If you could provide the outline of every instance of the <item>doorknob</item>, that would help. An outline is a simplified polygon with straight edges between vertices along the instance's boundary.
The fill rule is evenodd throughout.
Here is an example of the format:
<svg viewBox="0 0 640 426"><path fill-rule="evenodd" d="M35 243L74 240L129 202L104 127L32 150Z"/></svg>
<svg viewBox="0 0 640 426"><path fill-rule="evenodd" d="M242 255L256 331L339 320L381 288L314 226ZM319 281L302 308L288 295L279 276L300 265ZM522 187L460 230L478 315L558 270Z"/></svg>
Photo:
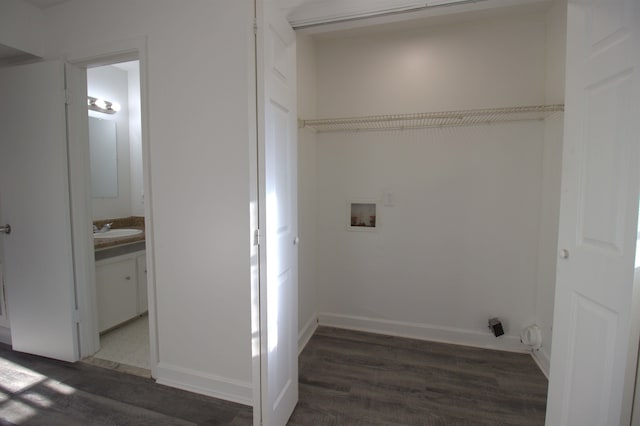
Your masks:
<svg viewBox="0 0 640 426"><path fill-rule="evenodd" d="M299 241L299 237L296 236L293 241L293 245L298 245Z"/></svg>
<svg viewBox="0 0 640 426"><path fill-rule="evenodd" d="M569 255L569 251L566 249L562 249L560 252L560 258L563 259L568 259L570 254Z"/></svg>
<svg viewBox="0 0 640 426"><path fill-rule="evenodd" d="M0 233L10 234L11 232L11 226L8 224L4 226L0 226Z"/></svg>

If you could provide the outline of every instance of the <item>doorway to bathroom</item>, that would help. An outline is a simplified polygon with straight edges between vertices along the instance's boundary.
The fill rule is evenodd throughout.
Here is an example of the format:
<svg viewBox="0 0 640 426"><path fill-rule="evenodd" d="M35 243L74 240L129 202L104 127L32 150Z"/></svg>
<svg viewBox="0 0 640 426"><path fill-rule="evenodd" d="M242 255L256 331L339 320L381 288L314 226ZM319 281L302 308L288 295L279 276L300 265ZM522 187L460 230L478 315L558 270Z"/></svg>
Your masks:
<svg viewBox="0 0 640 426"><path fill-rule="evenodd" d="M91 188L91 205L95 263L95 305L99 338L99 350L84 361L101 366L147 377L151 376L149 334L145 217L145 200L143 164L141 100L140 91L140 60L135 60L87 67L87 94Z"/></svg>

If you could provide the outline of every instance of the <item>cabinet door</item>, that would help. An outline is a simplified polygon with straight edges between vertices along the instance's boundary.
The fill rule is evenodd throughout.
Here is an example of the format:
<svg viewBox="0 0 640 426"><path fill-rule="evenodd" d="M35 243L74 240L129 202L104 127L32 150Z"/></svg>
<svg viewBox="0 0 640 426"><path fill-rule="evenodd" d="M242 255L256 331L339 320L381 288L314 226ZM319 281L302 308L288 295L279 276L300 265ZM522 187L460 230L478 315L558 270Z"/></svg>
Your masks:
<svg viewBox="0 0 640 426"><path fill-rule="evenodd" d="M136 258L137 263L138 283L138 313L141 314L148 310L148 302L147 279L146 255L142 254Z"/></svg>
<svg viewBox="0 0 640 426"><path fill-rule="evenodd" d="M138 295L136 269L136 264L135 259L126 259L114 263L100 264L96 266L96 277L99 329L101 332L128 320L136 316L138 307Z"/></svg>

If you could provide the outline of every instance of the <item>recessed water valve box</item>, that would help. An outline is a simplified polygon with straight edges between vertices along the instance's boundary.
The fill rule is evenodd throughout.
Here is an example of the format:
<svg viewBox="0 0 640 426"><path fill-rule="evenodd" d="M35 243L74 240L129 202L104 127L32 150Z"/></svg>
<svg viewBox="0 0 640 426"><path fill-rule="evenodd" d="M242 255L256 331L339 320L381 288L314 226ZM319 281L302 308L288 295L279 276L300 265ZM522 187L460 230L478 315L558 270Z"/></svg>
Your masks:
<svg viewBox="0 0 640 426"><path fill-rule="evenodd" d="M504 330L501 321L497 318L492 318L488 320L489 326L489 327L492 331L494 333L495 337L498 337L504 334Z"/></svg>

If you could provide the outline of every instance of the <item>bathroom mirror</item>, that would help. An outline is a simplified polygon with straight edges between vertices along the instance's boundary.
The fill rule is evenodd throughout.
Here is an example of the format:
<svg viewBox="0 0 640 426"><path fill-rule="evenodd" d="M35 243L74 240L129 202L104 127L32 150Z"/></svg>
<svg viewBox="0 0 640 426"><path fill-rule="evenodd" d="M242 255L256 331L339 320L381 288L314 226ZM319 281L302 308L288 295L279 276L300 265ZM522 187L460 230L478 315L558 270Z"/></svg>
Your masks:
<svg viewBox="0 0 640 426"><path fill-rule="evenodd" d="M94 117L89 117L89 132L92 196L95 198L117 198L118 194L117 148L116 125L115 121L101 119Z"/></svg>

